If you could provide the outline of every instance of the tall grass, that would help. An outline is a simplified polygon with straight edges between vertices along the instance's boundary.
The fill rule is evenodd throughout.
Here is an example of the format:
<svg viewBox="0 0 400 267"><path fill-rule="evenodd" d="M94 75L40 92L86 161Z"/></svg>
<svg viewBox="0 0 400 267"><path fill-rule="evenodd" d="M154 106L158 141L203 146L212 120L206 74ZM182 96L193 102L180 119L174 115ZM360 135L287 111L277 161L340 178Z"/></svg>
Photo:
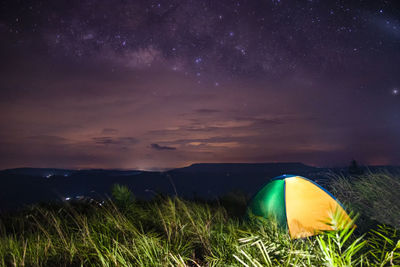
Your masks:
<svg viewBox="0 0 400 267"><path fill-rule="evenodd" d="M371 223L382 223L390 225L397 228L400 228L400 174L392 174L386 171L373 173L371 171L361 175L346 177L342 175L334 175L330 187L331 192L342 202L348 207L361 215L361 219L365 226L370 226Z"/></svg>
<svg viewBox="0 0 400 267"><path fill-rule="evenodd" d="M287 232L279 227L273 221L252 218L245 220L239 219L229 203L225 209L224 201L208 203L197 201L188 201L175 197L157 197L154 201L142 202L136 200L128 189L122 186L116 186L113 191L114 199L99 203L65 203L61 205L34 206L18 214L0 217L0 266L390 266L400 265L400 238L396 228L382 225L359 235L352 225L336 225L338 230L324 233L316 237L296 240L291 240ZM244 210L245 203L242 198L236 201L238 210ZM332 217L331 224L341 224L340 218ZM354 202L351 198L355 193L350 191L348 201Z"/></svg>

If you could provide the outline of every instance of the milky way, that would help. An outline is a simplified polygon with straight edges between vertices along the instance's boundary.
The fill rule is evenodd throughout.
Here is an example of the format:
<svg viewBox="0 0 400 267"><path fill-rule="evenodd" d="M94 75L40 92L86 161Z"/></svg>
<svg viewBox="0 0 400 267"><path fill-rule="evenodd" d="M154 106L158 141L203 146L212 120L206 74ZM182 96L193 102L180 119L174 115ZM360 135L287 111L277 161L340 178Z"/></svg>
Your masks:
<svg viewBox="0 0 400 267"><path fill-rule="evenodd" d="M354 158L366 164L400 164L400 96L398 92L400 85L400 5L394 1L224 1L99 1L2 1L0 17L1 58L0 105L0 155L2 168L27 166L42 167L97 168L165 168L182 166L195 162L245 162L298 161L319 166L333 166L346 164Z"/></svg>

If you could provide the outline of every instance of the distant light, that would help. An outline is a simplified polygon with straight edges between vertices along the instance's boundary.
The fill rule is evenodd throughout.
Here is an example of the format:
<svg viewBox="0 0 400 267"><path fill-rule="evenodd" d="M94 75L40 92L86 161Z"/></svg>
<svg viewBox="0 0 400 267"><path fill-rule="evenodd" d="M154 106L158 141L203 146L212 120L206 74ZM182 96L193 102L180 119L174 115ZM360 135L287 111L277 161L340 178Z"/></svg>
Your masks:
<svg viewBox="0 0 400 267"><path fill-rule="evenodd" d="M66 197L65 200L68 201L72 198L69 197Z"/></svg>
<svg viewBox="0 0 400 267"><path fill-rule="evenodd" d="M398 88L394 88L392 91L392 94L395 95L399 95L399 93L400 93Z"/></svg>

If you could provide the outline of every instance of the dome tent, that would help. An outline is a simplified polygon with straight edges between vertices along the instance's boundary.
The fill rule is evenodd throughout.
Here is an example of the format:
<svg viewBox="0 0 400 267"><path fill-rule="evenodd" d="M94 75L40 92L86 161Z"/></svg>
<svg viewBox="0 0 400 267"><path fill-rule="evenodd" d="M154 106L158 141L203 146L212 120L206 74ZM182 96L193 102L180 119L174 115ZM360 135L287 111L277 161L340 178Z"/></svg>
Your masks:
<svg viewBox="0 0 400 267"><path fill-rule="evenodd" d="M252 199L248 207L248 212L256 216L260 216L266 218L274 218L279 226L286 228L289 232L291 238L301 238L314 235L321 231L334 229L327 222L331 221L333 214L339 214L339 217L348 222L352 221L340 203L326 190L316 183L304 177L293 175L282 175L271 180L258 191Z"/></svg>

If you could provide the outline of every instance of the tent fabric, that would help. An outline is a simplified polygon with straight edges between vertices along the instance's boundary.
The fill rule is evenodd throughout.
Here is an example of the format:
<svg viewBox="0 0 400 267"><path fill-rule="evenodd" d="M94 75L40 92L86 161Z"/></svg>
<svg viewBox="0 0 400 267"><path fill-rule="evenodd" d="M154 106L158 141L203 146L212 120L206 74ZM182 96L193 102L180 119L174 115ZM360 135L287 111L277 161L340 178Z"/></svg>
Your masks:
<svg viewBox="0 0 400 267"><path fill-rule="evenodd" d="M314 182L304 177L292 175L285 175L274 178L264 186L256 194L251 201L249 206L249 210L252 214L266 218L274 218L279 226L288 230L291 238L301 238L314 235L321 231L334 229L328 223L337 211L345 221L351 220L340 203L326 190Z"/></svg>
<svg viewBox="0 0 400 267"><path fill-rule="evenodd" d="M262 214L267 215L264 217L272 217L276 220L278 224L282 226L287 227L287 221L285 207L284 189L285 190L284 184L284 180L274 180L269 183L261 189L257 195L253 199L253 203L252 208L253 214Z"/></svg>

